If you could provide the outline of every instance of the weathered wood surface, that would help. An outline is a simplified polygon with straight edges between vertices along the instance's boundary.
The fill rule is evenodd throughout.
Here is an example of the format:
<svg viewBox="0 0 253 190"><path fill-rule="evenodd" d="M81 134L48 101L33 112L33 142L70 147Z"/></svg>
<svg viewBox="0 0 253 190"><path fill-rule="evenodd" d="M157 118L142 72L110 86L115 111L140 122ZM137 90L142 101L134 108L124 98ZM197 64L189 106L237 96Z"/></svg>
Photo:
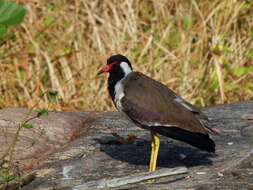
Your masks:
<svg viewBox="0 0 253 190"><path fill-rule="evenodd" d="M41 190L62 189L76 189L91 183L97 180L101 181L105 180L121 179L128 176L146 172L148 168L150 149L150 136L148 131L145 131L137 127L118 113L113 112L103 113L90 113L86 112L64 113L50 112L48 116L44 116L32 122L36 126L32 129L23 129L15 154L16 161L22 168L25 173L32 171L37 173L37 177L29 184L22 188L28 190L37 189ZM253 189L253 102L245 102L243 103L211 107L203 110L211 120L212 126L221 131L223 135L219 136L213 137L217 145L217 150L215 155L205 153L183 143L166 138L162 138L158 164L159 169L186 166L189 173L156 179L153 183L148 183L144 182L135 184L127 184L113 189L208 189ZM0 109L0 141L1 145L0 154L5 150L19 122L25 117L27 109ZM124 144L119 144L112 135L113 132L125 137L129 134L135 134L138 138L134 143Z"/></svg>

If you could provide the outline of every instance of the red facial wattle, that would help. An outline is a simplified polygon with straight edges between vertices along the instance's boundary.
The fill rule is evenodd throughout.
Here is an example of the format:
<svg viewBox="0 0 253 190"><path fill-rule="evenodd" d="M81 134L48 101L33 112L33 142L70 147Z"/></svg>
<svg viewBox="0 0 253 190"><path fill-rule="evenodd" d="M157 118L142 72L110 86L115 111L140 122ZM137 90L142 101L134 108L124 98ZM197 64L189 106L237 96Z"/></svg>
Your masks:
<svg viewBox="0 0 253 190"><path fill-rule="evenodd" d="M113 67L113 65L117 64L117 62L112 62L114 63L108 64L101 69L98 73L97 75L99 75L103 73L107 73L111 71Z"/></svg>

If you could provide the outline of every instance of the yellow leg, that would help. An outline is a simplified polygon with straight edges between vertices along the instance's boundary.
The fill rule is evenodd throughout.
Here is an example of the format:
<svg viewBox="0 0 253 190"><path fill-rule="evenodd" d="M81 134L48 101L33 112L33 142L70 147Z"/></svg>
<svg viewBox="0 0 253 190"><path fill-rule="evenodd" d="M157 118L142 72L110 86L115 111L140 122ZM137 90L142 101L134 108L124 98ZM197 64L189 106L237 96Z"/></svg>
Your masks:
<svg viewBox="0 0 253 190"><path fill-rule="evenodd" d="M149 171L152 172L156 170L157 160L160 144L160 139L158 135L156 134L158 133L152 132L151 133L151 155L150 160Z"/></svg>
<svg viewBox="0 0 253 190"><path fill-rule="evenodd" d="M151 150L150 161L149 168L149 172L150 172L154 171L152 170L154 161L154 145L153 136L153 132L151 132Z"/></svg>

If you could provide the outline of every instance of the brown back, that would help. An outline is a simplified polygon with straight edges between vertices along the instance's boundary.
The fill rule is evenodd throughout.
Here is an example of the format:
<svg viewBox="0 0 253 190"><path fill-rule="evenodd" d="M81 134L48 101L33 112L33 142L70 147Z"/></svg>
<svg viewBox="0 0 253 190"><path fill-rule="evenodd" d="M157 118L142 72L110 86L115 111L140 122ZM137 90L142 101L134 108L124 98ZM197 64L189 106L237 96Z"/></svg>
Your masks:
<svg viewBox="0 0 253 190"><path fill-rule="evenodd" d="M171 90L161 83L154 80L138 72L133 72L127 76L127 78L123 81L124 91L125 96L124 96L122 101L123 111L134 121L146 127L151 126L156 126L160 125L166 127L176 127L192 132L196 132L206 134L211 131L203 125L198 118L199 117L204 119L206 117L199 110L178 96Z"/></svg>

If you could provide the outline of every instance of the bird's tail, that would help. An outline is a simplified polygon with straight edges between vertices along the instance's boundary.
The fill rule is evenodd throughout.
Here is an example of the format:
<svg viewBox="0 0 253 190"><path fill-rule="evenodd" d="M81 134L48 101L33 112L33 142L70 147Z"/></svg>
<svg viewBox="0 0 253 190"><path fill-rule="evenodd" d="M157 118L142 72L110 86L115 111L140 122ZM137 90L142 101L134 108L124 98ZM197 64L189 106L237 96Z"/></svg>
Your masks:
<svg viewBox="0 0 253 190"><path fill-rule="evenodd" d="M214 141L210 138L208 134L204 134L195 132L192 132L174 127L168 127L158 126L154 126L156 127L152 127L151 130L156 132L164 136L165 136L178 140L185 142L193 146L205 151L210 152L215 152L215 145Z"/></svg>

